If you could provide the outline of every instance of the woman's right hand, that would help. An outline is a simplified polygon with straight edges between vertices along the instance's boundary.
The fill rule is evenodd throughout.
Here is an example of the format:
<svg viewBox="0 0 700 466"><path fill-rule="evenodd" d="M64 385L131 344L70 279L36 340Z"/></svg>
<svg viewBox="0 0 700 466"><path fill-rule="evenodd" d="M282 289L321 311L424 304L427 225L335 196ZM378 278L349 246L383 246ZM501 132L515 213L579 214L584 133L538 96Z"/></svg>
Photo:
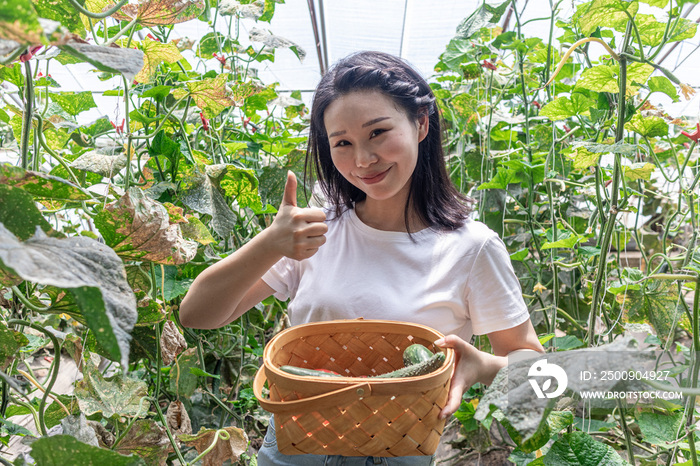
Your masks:
<svg viewBox="0 0 700 466"><path fill-rule="evenodd" d="M269 240L271 244L281 255L298 260L306 259L314 255L325 242L325 234L329 228L325 223L326 217L325 212L318 208L301 208L297 206L296 194L297 190L297 180L294 172L288 171L282 202L273 222L268 229Z"/></svg>

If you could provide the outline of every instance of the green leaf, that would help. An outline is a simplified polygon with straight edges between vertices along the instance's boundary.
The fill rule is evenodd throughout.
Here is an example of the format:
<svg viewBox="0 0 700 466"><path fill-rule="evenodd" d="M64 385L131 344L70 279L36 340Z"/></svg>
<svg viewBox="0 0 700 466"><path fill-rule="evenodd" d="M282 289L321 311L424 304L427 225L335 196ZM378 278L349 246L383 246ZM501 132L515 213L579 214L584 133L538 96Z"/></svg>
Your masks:
<svg viewBox="0 0 700 466"><path fill-rule="evenodd" d="M660 117L654 116L643 116L639 114L635 114L627 124L627 128L641 135L649 138L658 137L662 137L668 135L668 125L665 120Z"/></svg>
<svg viewBox="0 0 700 466"><path fill-rule="evenodd" d="M511 260L518 261L523 261L528 256L529 252L527 248L523 248L511 254L510 255Z"/></svg>
<svg viewBox="0 0 700 466"><path fill-rule="evenodd" d="M134 295L126 280L123 263L113 250L97 241L87 237L75 237L60 239L46 237L40 230L23 244L10 232L0 224L0 267L31 282L63 288L71 292L86 320L89 328L99 339L100 345L106 350L109 357L126 365L129 349L129 333L137 319L136 304Z"/></svg>
<svg viewBox="0 0 700 466"><path fill-rule="evenodd" d="M491 189L507 189L508 184L519 183L523 180L516 171L512 169L504 167L499 167L497 172L491 181L486 182L479 185L478 190Z"/></svg>
<svg viewBox="0 0 700 466"><path fill-rule="evenodd" d="M146 38L145 40L139 43L139 48L144 52L144 65L140 72L135 76L134 80L141 83L146 83L152 81L158 67L162 63L175 63L185 58L181 54L176 45L172 43L163 43Z"/></svg>
<svg viewBox="0 0 700 466"><path fill-rule="evenodd" d="M20 332L14 331L8 328L4 324L0 324L0 369L5 370L19 352L19 348L29 343L29 342L26 336Z"/></svg>
<svg viewBox="0 0 700 466"><path fill-rule="evenodd" d="M169 301L186 293L193 282L195 278L191 278L180 276L180 272L176 266L165 266L164 283L165 288L163 289L161 285L164 281L161 277L161 267L156 267L156 285L158 288L160 293L163 293L165 300Z"/></svg>
<svg viewBox="0 0 700 466"><path fill-rule="evenodd" d="M190 367L189 369L190 373L191 373L199 377L209 377L217 379L220 379L220 375L212 374L205 371L197 367Z"/></svg>
<svg viewBox="0 0 700 466"><path fill-rule="evenodd" d="M70 92L51 93L50 95L52 100L57 103L68 113L72 116L75 116L92 108L96 108L97 106L90 91L78 92L80 93Z"/></svg>
<svg viewBox="0 0 700 466"><path fill-rule="evenodd" d="M595 440L589 435L582 432L575 431L563 434L560 439L555 442L545 456L541 458L544 465L591 466L627 466L628 463L621 458L612 447Z"/></svg>
<svg viewBox="0 0 700 466"><path fill-rule="evenodd" d="M96 413L101 413L104 418L111 419L124 416L135 417L142 417L147 414L148 402L141 403L141 398L149 395L146 383L141 380L129 378L118 373L113 376L105 378L98 368L93 358L88 358L85 362L83 370L83 379L75 384L75 394L77 398L82 412L89 416Z"/></svg>
<svg viewBox="0 0 700 466"><path fill-rule="evenodd" d="M198 81L186 83L187 91L183 89L177 89L173 91L173 95L177 100L189 94L195 101L197 105L203 112L205 118L213 118L223 111L224 109L235 105L235 101L229 96L225 86L228 78L228 74L221 74L214 78L206 78Z"/></svg>
<svg viewBox="0 0 700 466"><path fill-rule="evenodd" d="M618 153L624 156L631 157L635 155L638 149L638 145L619 142L614 144L592 143L575 143L568 154L568 157L573 160L574 169L585 169L597 164L601 153Z"/></svg>
<svg viewBox="0 0 700 466"><path fill-rule="evenodd" d="M673 102L677 102L680 100L675 87L671 81L667 77L663 76L654 76L648 79L647 84L649 88L650 94L657 92L661 92L665 94L671 98Z"/></svg>
<svg viewBox="0 0 700 466"><path fill-rule="evenodd" d="M476 11L466 18L458 25L455 37L461 39L468 39L475 35L482 28L498 22L511 1L505 1L497 6L493 6L489 5L484 2Z"/></svg>
<svg viewBox="0 0 700 466"><path fill-rule="evenodd" d="M634 163L630 166L626 166L626 165L622 167L623 174L627 180L631 181L640 180L651 180L651 175L656 168L656 164L640 162L638 163Z"/></svg>
<svg viewBox="0 0 700 466"><path fill-rule="evenodd" d="M572 18L572 22L578 26L584 36L590 36L598 27L609 28L618 28L624 26L629 22L630 18L635 16L639 6L637 1L615 0L594 0L578 6L576 12Z"/></svg>
<svg viewBox="0 0 700 466"><path fill-rule="evenodd" d="M40 172L25 170L19 167L8 164L0 164L0 184L12 186L23 190L38 198L56 199L77 200L84 200L93 199L90 195L81 188L73 184L62 178L53 176Z"/></svg>
<svg viewBox="0 0 700 466"><path fill-rule="evenodd" d="M52 227L38 209L32 195L23 190L0 184L0 223L5 225L6 228L22 240L26 240L35 234L37 227L46 232L52 231Z"/></svg>
<svg viewBox="0 0 700 466"><path fill-rule="evenodd" d="M45 40L42 27L39 22L37 13L31 0L3 0L0 4L0 38L16 41L21 45L37 45L42 44Z"/></svg>
<svg viewBox="0 0 700 466"><path fill-rule="evenodd" d="M170 390L179 396L188 397L193 394L197 386L198 380L196 375L191 372L191 369L198 367L199 361L196 352L196 348L189 348L180 354L176 362L172 367L170 373Z"/></svg>
<svg viewBox="0 0 700 466"><path fill-rule="evenodd" d="M682 410L670 413L649 412L645 411L636 415L636 419L645 441L653 445L658 445L671 448L671 443L677 440L678 433L683 431L680 428L684 418Z"/></svg>
<svg viewBox="0 0 700 466"><path fill-rule="evenodd" d="M262 210L262 203L258 189L258 180L253 170L240 168L232 165L224 166L207 166L207 174L218 182L226 195L231 197L236 200L241 207L247 207L259 214ZM221 174L218 174L218 170L221 170Z"/></svg>
<svg viewBox="0 0 700 466"><path fill-rule="evenodd" d="M546 117L553 121L563 120L570 117L585 116L590 115L590 108L595 106L595 101L579 93L573 93L570 98L565 96L557 98L547 104L540 110L539 115Z"/></svg>
<svg viewBox="0 0 700 466"><path fill-rule="evenodd" d="M588 89L597 92L606 92L615 93L619 92L619 88L617 78L616 71L613 67L606 65L597 65L584 71L576 84L576 88Z"/></svg>
<svg viewBox="0 0 700 466"><path fill-rule="evenodd" d="M174 451L170 442L164 427L159 425L153 419L139 419L134 422L114 450L122 454L134 453L144 460L150 465L157 465L166 464L168 453Z"/></svg>
<svg viewBox="0 0 700 466"><path fill-rule="evenodd" d="M13 84L18 87L24 86L24 75L21 63L16 63L12 65L0 66L0 80L9 82Z"/></svg>
<svg viewBox="0 0 700 466"><path fill-rule="evenodd" d="M680 310L678 306L678 292L676 286L672 281L662 280L644 280L641 290L626 290L624 304L621 304L629 322L636 323L651 323L655 330L658 337L664 339L669 335L669 331L678 317Z"/></svg>
<svg viewBox="0 0 700 466"><path fill-rule="evenodd" d="M163 264L182 264L191 260L196 253L197 244L182 237L178 224L170 222L170 218L167 210L163 205L147 197L144 191L137 188L130 188L128 192L118 200L107 205L95 218L95 224L109 246L122 258L142 261L146 260Z"/></svg>
<svg viewBox="0 0 700 466"><path fill-rule="evenodd" d="M78 12L68 0L34 0L34 5L39 17L57 21L71 32L84 38L86 30L81 20Z"/></svg>
<svg viewBox="0 0 700 466"><path fill-rule="evenodd" d="M83 443L68 435L58 435L40 438L31 444L31 456L36 462L37 466L62 466L70 464L85 466L141 466L145 464L142 459L136 456L125 456L108 449L93 446Z"/></svg>
<svg viewBox="0 0 700 466"><path fill-rule="evenodd" d="M553 346L555 346L558 351L565 351L575 349L584 346L584 342L580 340L580 339L573 335L567 335L562 337L555 337L553 341Z"/></svg>
<svg viewBox="0 0 700 466"><path fill-rule="evenodd" d="M180 229L184 238L188 240L192 240L198 243L206 246L217 241L211 234L209 230L204 223L203 223L197 218L193 216L188 216L187 219L188 223L180 224Z"/></svg>
<svg viewBox="0 0 700 466"><path fill-rule="evenodd" d="M576 234L571 234L571 232L565 231L561 233L562 238L552 242L545 242L541 247L541 249L566 248L572 248L581 241L585 241L586 238L584 236Z"/></svg>
<svg viewBox="0 0 700 466"><path fill-rule="evenodd" d="M212 216L210 224L212 228L219 236L223 238L228 236L235 226L236 222L235 216L219 189L209 176L197 170L194 170L183 178L181 186L181 200L183 204L200 213Z"/></svg>

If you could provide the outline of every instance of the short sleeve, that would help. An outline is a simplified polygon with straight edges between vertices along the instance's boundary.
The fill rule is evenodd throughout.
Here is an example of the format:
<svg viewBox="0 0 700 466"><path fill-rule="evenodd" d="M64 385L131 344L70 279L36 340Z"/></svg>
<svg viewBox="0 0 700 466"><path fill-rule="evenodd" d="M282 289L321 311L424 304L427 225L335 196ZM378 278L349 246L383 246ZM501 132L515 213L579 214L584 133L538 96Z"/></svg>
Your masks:
<svg viewBox="0 0 700 466"><path fill-rule="evenodd" d="M498 236L493 236L485 242L477 255L467 283L465 297L467 304L474 334L482 335L501 330L512 328L528 320L530 315L523 299L520 284L514 271L506 247Z"/></svg>
<svg viewBox="0 0 700 466"><path fill-rule="evenodd" d="M262 280L271 287L275 291L274 296L278 299L284 301L294 296L299 284L299 261L284 257L279 261L262 276Z"/></svg>

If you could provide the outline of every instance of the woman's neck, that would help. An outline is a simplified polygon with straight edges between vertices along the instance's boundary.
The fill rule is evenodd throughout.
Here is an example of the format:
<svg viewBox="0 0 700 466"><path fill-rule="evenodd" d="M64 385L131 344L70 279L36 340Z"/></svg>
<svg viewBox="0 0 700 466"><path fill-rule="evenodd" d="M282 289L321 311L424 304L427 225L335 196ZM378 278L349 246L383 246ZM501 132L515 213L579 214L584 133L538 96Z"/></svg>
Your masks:
<svg viewBox="0 0 700 466"><path fill-rule="evenodd" d="M394 204L386 201L380 202L368 198L355 204L355 211L359 219L365 224L378 230L407 232L414 233L427 227L414 210L410 208L408 219L408 230L407 228L405 214L405 204L401 205L389 205Z"/></svg>

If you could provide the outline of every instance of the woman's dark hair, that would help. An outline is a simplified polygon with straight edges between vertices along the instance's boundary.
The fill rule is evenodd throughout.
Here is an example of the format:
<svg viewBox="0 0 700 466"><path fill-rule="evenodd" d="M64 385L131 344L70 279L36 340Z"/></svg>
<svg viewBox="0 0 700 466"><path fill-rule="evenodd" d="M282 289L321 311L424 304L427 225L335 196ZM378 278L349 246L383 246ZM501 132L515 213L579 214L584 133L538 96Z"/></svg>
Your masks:
<svg viewBox="0 0 700 466"><path fill-rule="evenodd" d="M306 173L313 167L323 193L335 210L336 217L366 197L365 193L346 180L334 166L324 122L324 114L327 107L338 98L351 92L364 91L378 91L391 98L411 121L417 122L426 113L429 119L428 135L419 143L417 164L411 179L410 190L404 212L405 223L409 233L409 214L411 204L422 221L435 230L452 230L462 226L470 211L471 202L454 187L447 172L442 144L441 121L434 94L425 80L403 59L381 52L367 51L353 54L339 61L324 75L316 89L312 103L309 139L306 160Z"/></svg>

